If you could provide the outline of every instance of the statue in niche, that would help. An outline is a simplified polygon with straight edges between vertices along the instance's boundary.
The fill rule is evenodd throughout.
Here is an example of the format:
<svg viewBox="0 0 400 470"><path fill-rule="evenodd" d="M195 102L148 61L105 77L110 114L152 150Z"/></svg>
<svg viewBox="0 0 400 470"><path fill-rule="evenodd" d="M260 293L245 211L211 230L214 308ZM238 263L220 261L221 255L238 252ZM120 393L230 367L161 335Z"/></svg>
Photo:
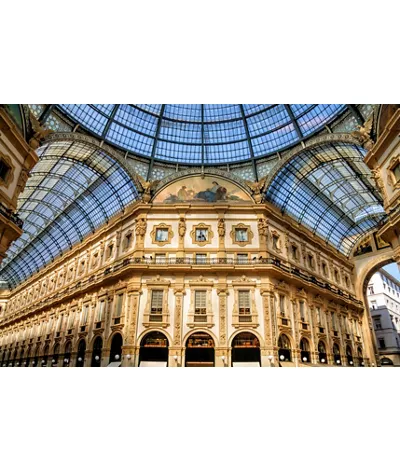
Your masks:
<svg viewBox="0 0 400 470"><path fill-rule="evenodd" d="M222 218L221 217L218 221L218 233L220 237L224 237L225 235L225 220Z"/></svg>

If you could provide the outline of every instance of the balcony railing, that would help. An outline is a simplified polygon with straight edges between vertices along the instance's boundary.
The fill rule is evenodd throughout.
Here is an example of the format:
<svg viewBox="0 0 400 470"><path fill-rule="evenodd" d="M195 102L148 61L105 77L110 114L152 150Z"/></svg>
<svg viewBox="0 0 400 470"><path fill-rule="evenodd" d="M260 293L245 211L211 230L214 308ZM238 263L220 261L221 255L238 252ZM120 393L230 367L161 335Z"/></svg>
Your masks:
<svg viewBox="0 0 400 470"><path fill-rule="evenodd" d="M98 274L92 275L88 278L67 287L44 299L39 302L35 302L31 307L24 308L23 314L27 314L32 309L42 308L63 296L74 292L78 289L84 289L95 282L100 281L106 276L111 275L129 266L148 265L155 265L158 267L175 265L184 266L214 266L218 265L225 266L256 266L260 267L266 265L275 267L284 272L295 276L341 297L349 300L359 305L363 303L351 295L326 282L321 281L314 276L311 276L301 270L279 260L271 257L244 260L233 257L219 258L209 258L200 260L190 257L168 258L164 260L154 259L151 257L129 257L107 268ZM0 321L3 323L19 316L19 311L5 317Z"/></svg>

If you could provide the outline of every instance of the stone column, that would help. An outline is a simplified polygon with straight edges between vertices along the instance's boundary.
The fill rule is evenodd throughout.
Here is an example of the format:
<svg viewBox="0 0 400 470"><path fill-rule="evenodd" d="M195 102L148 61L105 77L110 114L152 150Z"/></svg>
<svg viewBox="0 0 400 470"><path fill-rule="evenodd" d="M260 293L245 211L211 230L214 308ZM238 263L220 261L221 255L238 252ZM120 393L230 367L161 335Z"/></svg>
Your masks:
<svg viewBox="0 0 400 470"><path fill-rule="evenodd" d="M125 313L126 317L126 332L124 344L122 351L123 357L124 357L122 366L132 367L135 365L136 341L137 322L139 310L140 296L142 293L139 278L136 282L128 284L128 305ZM132 356L129 360L125 357L128 355Z"/></svg>
<svg viewBox="0 0 400 470"><path fill-rule="evenodd" d="M264 330L265 346L263 350L261 350L261 358L262 366L278 366L279 362L276 332L276 317L273 305L273 291L274 287L272 283L264 280L261 285L260 293L261 293L263 305L263 310ZM273 357L273 360L268 359L269 355Z"/></svg>
<svg viewBox="0 0 400 470"><path fill-rule="evenodd" d="M185 294L184 288L183 277L181 277L176 279L174 291L175 299L174 324L173 331L173 343L170 349L169 353L170 357L177 355L178 357L178 361L169 361L169 365L173 367L178 365L182 366L182 351L183 347L182 342L182 333L183 311L183 297Z"/></svg>
<svg viewBox="0 0 400 470"><path fill-rule="evenodd" d="M215 365L223 367L225 366L229 366L231 362L231 359L228 348L228 326L227 303L227 296L228 294L226 280L225 278L217 285L217 292L219 299L219 344L218 353L215 358ZM225 362L220 358L225 355Z"/></svg>

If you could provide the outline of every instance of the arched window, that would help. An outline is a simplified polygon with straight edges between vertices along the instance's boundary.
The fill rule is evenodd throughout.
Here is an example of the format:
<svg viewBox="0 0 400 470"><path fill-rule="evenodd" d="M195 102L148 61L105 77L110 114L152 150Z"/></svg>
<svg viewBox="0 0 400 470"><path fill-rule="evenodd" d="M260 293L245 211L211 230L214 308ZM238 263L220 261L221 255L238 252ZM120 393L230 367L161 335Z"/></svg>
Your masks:
<svg viewBox="0 0 400 470"><path fill-rule="evenodd" d="M70 363L72 347L72 345L71 341L68 341L65 345L64 354L63 367L68 367Z"/></svg>
<svg viewBox="0 0 400 470"><path fill-rule="evenodd" d="M337 365L341 365L341 361L340 348L338 344L334 342L333 347L334 363Z"/></svg>
<svg viewBox="0 0 400 470"><path fill-rule="evenodd" d="M259 367L261 363L260 346L258 338L252 333L242 332L235 336L232 342L232 366L241 366L246 365L251 366L255 366Z"/></svg>
<svg viewBox="0 0 400 470"><path fill-rule="evenodd" d="M140 344L139 363L139 367L153 366L157 366L164 367L168 365L168 347L169 345L167 337L163 333L154 331L147 334L142 340Z"/></svg>
<svg viewBox="0 0 400 470"><path fill-rule="evenodd" d="M118 366L121 362L122 352L122 348L123 340L121 334L117 333L113 336L112 341L110 355L110 364L113 363L118 363Z"/></svg>
<svg viewBox="0 0 400 470"><path fill-rule="evenodd" d="M289 338L284 334L282 334L279 338L278 343L279 353L279 357L280 361L291 361L291 344Z"/></svg>
<svg viewBox="0 0 400 470"><path fill-rule="evenodd" d="M86 350L86 341L83 339L81 339L78 345L76 367L84 367L85 356Z"/></svg>
<svg viewBox="0 0 400 470"><path fill-rule="evenodd" d="M346 352L347 364L350 366L354 366L353 355L351 347L348 344L346 347Z"/></svg>
<svg viewBox="0 0 400 470"><path fill-rule="evenodd" d="M302 338L300 342L301 357L301 361L304 362L311 362L310 347L309 342L306 338Z"/></svg>
<svg viewBox="0 0 400 470"><path fill-rule="evenodd" d="M327 356L325 343L323 341L319 341L318 346L319 362L323 364L326 364L327 362Z"/></svg>
<svg viewBox="0 0 400 470"><path fill-rule="evenodd" d="M101 365L102 349L103 345L103 341L101 337L97 336L94 342L92 356L91 367L100 367Z"/></svg>

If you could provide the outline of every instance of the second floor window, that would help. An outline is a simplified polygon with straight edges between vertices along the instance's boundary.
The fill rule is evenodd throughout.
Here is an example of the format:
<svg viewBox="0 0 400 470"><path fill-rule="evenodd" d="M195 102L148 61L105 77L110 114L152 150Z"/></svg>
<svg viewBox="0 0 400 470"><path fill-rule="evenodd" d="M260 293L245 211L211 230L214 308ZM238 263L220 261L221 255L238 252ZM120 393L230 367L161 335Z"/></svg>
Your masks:
<svg viewBox="0 0 400 470"><path fill-rule="evenodd" d="M301 321L305 322L306 321L305 312L305 303L302 301L299 302L300 315Z"/></svg>
<svg viewBox="0 0 400 470"><path fill-rule="evenodd" d="M101 300L99 303L98 307L97 316L97 320L98 322L103 321L105 312L105 300Z"/></svg>
<svg viewBox="0 0 400 470"><path fill-rule="evenodd" d="M161 290L153 290L151 296L151 315L162 315L163 307L163 291Z"/></svg>
<svg viewBox="0 0 400 470"><path fill-rule="evenodd" d="M285 316L285 296L281 294L279 296L279 300L280 314L283 316Z"/></svg>
<svg viewBox="0 0 400 470"><path fill-rule="evenodd" d="M86 325L88 320L89 306L90 305L85 305L83 306L82 317L82 325Z"/></svg>
<svg viewBox="0 0 400 470"><path fill-rule="evenodd" d="M120 317L122 312L123 298L123 294L119 294L116 298L115 314L115 318L119 318Z"/></svg>
<svg viewBox="0 0 400 470"><path fill-rule="evenodd" d="M206 296L207 292L205 291L195 291L195 314L198 315L206 315Z"/></svg>
<svg viewBox="0 0 400 470"><path fill-rule="evenodd" d="M239 315L250 315L251 311L250 310L250 291L243 291L242 290L238 292L239 310Z"/></svg>

